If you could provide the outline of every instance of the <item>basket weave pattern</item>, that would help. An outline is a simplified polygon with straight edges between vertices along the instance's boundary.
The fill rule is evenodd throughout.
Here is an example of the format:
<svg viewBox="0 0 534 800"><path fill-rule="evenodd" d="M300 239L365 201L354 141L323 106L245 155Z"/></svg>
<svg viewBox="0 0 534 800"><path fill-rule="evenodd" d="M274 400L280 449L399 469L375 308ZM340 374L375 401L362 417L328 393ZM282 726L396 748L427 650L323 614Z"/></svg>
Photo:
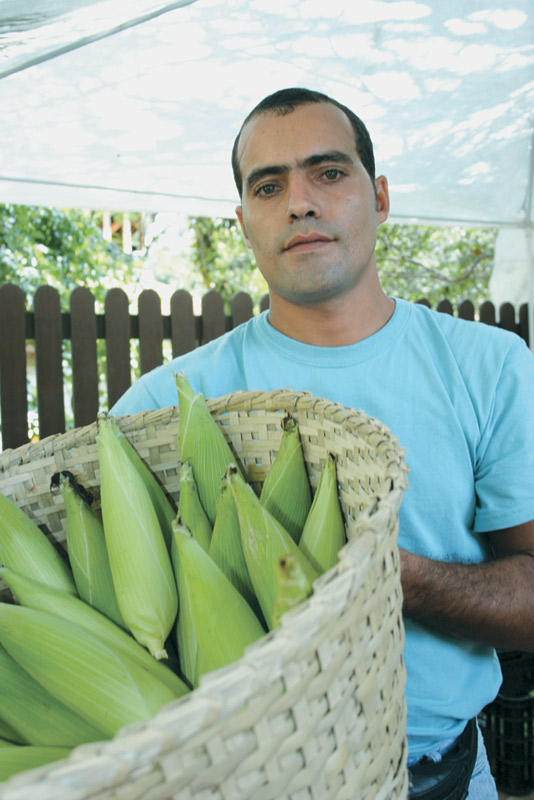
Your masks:
<svg viewBox="0 0 534 800"><path fill-rule="evenodd" d="M261 483L279 448L282 418L289 412L298 423L311 485L316 488L322 462L329 451L336 455L341 498L349 539L336 566L315 581L313 596L284 616L281 627L251 645L239 661L204 677L195 692L166 706L151 720L123 728L113 740L79 746L66 760L23 773L0 785L0 800L193 800L392 800L407 798L402 606L397 548L398 511L407 482L403 452L385 425L362 414L302 392L237 392L208 402L211 411L221 426L251 481ZM59 470L69 469L89 488L99 486L95 424L0 455L0 491L14 499L38 524L45 525L59 543L65 540L65 517L61 493L50 491L50 477ZM120 426L176 502L179 494L178 411L173 407L117 419Z"/></svg>

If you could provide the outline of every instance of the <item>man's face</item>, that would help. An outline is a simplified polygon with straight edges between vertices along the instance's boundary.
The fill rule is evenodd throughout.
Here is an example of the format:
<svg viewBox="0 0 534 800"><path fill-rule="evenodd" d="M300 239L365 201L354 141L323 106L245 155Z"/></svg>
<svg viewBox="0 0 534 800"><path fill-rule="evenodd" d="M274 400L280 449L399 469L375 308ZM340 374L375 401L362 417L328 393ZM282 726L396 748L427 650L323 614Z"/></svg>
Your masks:
<svg viewBox="0 0 534 800"><path fill-rule="evenodd" d="M278 296L292 303L310 305L342 295L354 288L370 270L376 269L374 257L377 225L386 219L389 205L386 180L382 177L376 180L376 196L372 182L357 153L354 132L348 119L342 111L330 103L303 105L285 116L268 113L253 118L242 130L238 153L243 179L243 203L237 210L247 244L254 252L260 270L268 283L272 300Z"/></svg>

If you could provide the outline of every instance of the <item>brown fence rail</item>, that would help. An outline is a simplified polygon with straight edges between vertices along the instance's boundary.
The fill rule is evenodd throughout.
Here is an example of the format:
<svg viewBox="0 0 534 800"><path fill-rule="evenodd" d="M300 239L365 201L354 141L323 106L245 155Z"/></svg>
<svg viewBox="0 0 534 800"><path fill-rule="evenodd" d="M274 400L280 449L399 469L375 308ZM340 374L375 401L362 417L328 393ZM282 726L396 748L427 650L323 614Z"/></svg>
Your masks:
<svg viewBox="0 0 534 800"><path fill-rule="evenodd" d="M69 312L61 311L58 291L51 287L42 285L35 293L32 311L26 311L24 293L19 287L10 284L0 287L0 411L3 449L18 447L29 440L29 393L35 392L39 437L65 432L67 425L81 426L94 422L99 411L109 409L131 384L134 361L138 362L138 373L143 374L162 363L168 357L175 357L215 338L253 316L253 302L246 293L240 292L231 300L231 315L225 314L224 301L216 291L204 294L200 315L194 315L192 297L186 290L178 290L172 295L169 315L162 314L160 296L153 290L143 290L138 299L137 314L130 314L128 297L122 289L111 289L106 295L103 315L95 313L95 300L90 290L80 287L71 292ZM497 309L488 301L477 310L467 300L455 310L446 299L436 306L437 310L511 330L529 342L528 309L526 303L517 310L508 302ZM64 356L70 348L72 383L64 373ZM65 387L68 382L72 389L66 414ZM99 367L99 342L106 354ZM261 309L268 307L268 298L263 298Z"/></svg>

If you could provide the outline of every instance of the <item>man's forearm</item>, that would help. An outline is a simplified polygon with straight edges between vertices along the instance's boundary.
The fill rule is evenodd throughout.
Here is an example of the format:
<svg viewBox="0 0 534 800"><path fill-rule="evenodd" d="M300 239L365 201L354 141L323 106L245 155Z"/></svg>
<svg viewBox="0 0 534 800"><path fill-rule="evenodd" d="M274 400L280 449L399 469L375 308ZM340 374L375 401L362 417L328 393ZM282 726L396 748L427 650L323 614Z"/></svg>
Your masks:
<svg viewBox="0 0 534 800"><path fill-rule="evenodd" d="M404 598L403 611L406 616L434 630L459 638L500 648L534 651L534 557L528 554L519 554L480 564L447 563L417 556L401 549L401 576Z"/></svg>

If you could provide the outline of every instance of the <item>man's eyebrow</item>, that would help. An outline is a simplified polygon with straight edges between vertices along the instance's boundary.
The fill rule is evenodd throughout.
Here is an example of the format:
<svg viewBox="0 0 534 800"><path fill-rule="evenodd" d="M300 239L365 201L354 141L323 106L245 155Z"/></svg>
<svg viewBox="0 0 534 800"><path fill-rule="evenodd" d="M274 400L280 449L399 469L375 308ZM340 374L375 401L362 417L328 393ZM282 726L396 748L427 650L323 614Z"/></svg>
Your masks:
<svg viewBox="0 0 534 800"><path fill-rule="evenodd" d="M353 158L348 154L342 151L336 150L313 154L297 162L297 166L304 169L322 164L327 162L345 164L350 165L355 164ZM283 175L289 172L289 166L283 164L281 165L272 165L258 168L252 171L246 178L246 186L248 190L257 182L268 176Z"/></svg>
<svg viewBox="0 0 534 800"><path fill-rule="evenodd" d="M255 169L246 177L246 187L249 189L257 182L267 176L287 174L289 171L289 167L285 165L272 165Z"/></svg>
<svg viewBox="0 0 534 800"><path fill-rule="evenodd" d="M298 162L298 166L304 168L316 166L326 162L340 163L350 165L354 164L353 158L348 154L343 151L334 150L311 155L301 161Z"/></svg>

